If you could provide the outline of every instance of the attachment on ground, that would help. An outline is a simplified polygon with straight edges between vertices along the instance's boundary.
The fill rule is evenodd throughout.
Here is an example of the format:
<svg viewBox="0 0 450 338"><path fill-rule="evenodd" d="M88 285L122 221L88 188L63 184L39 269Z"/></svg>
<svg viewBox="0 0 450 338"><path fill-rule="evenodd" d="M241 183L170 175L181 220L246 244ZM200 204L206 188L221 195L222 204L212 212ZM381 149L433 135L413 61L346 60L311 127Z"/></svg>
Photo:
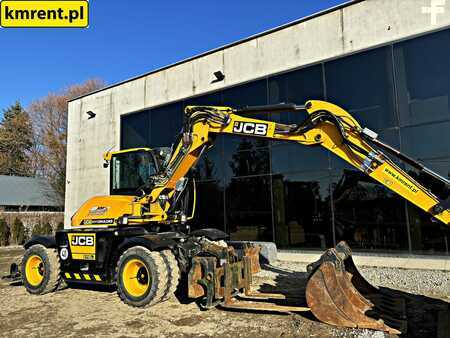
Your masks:
<svg viewBox="0 0 450 338"><path fill-rule="evenodd" d="M19 266L17 263L12 263L10 266L10 271L9 275L2 276L1 279L7 280L9 283L13 283L20 282L22 279Z"/></svg>
<svg viewBox="0 0 450 338"><path fill-rule="evenodd" d="M321 256L319 260L307 266L309 274L306 290L307 303L315 317L322 322L338 326L379 330L394 334L406 333L407 327L405 301L383 290L373 286L360 274L352 258L352 252L348 244L342 241L334 248L329 249Z"/></svg>

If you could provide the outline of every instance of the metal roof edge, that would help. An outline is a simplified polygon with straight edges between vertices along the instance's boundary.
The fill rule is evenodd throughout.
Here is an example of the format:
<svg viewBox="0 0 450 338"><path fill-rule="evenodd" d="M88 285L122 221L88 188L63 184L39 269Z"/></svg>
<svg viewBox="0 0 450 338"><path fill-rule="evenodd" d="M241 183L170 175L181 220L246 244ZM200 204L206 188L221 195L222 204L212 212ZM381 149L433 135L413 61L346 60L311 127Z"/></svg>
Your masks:
<svg viewBox="0 0 450 338"><path fill-rule="evenodd" d="M350 0L343 3L318 12L287 23L250 36L228 44L223 45L205 52L198 54L176 62L156 69L127 79L88 93L75 97L67 101L71 102L96 93L116 87L121 85L147 76L200 58L214 53L249 41L261 37L284 29L315 18L355 4L366 0Z"/></svg>

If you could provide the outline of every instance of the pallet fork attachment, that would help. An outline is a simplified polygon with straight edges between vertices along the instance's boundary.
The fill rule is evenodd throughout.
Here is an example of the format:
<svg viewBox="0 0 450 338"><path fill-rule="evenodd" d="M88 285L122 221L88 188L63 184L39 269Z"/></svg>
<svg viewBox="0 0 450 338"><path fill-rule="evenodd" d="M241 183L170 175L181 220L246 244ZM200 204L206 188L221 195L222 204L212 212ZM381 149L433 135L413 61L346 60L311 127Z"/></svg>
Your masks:
<svg viewBox="0 0 450 338"><path fill-rule="evenodd" d="M193 257L192 262L192 268L189 274L189 287L188 292L190 298L200 298L200 308L207 309L218 306L229 309L288 313L311 311L318 320L333 325L354 328L363 328L383 331L393 334L405 333L407 328L405 300L371 285L359 272L354 263L351 250L345 242L341 242L334 248L328 249L319 260L307 266L309 275L306 287L306 296L307 306L290 306L275 304L274 301L287 299L283 294L271 293L264 293L252 290L252 275L260 271L258 258L260 247L248 245L244 252L243 258L235 261L233 249L229 250L230 258L220 264L216 257Z"/></svg>
<svg viewBox="0 0 450 338"><path fill-rule="evenodd" d="M260 271L259 258L260 247L249 244L243 250L244 254L241 259L237 259L233 249L229 250L229 254L228 259L219 262L216 257L194 257L192 260L192 267L188 277L188 294L189 298L200 298L199 304L201 308L206 309L218 306L229 309L277 312L296 312L309 311L309 308L305 307L284 306L272 303L271 300L285 300L285 295L274 293L264 293L252 290L252 275Z"/></svg>

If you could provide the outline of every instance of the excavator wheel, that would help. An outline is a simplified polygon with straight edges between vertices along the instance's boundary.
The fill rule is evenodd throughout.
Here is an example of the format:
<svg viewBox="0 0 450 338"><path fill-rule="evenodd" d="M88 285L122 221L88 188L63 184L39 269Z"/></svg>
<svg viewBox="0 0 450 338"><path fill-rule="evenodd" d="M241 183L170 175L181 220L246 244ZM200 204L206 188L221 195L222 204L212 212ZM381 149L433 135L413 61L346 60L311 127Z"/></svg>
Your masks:
<svg viewBox="0 0 450 338"><path fill-rule="evenodd" d="M177 259L171 250L162 250L161 254L168 268L168 282L164 296L162 297L162 301L168 300L173 297L178 287L179 283L181 277Z"/></svg>
<svg viewBox="0 0 450 338"><path fill-rule="evenodd" d="M120 257L117 266L116 271L117 291L120 298L126 304L136 307L145 307L154 305L160 302L164 296L166 292L168 281L168 273L167 265L164 261L163 257L160 252L155 252L141 246L135 246L125 251Z"/></svg>
<svg viewBox="0 0 450 338"><path fill-rule="evenodd" d="M41 295L55 291L61 283L60 270L60 264L59 257L55 249L49 249L39 244L32 246L26 250L21 263L21 274L23 283L27 291L32 294Z"/></svg>
<svg viewBox="0 0 450 338"><path fill-rule="evenodd" d="M336 247L327 250L318 261L308 265L307 269L310 274L308 280L306 288L306 299L309 307L316 318L323 322L337 326L372 329L395 334L406 333L407 327L405 301L387 293L371 285L358 271L353 261L350 247L344 242L340 242Z"/></svg>

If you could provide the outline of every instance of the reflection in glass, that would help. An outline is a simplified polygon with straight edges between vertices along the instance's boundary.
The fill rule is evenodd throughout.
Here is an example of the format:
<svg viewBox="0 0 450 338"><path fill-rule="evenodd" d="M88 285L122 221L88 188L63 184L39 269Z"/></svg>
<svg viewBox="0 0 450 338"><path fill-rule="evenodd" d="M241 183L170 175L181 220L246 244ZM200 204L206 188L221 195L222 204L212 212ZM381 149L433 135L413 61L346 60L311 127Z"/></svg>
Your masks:
<svg viewBox="0 0 450 338"><path fill-rule="evenodd" d="M164 147L171 146L180 132L182 127L183 115L183 103L176 103L156 108L150 110L150 143L152 148L159 147Z"/></svg>
<svg viewBox="0 0 450 338"><path fill-rule="evenodd" d="M329 187L329 171L321 171L317 172L312 172L292 174L281 174L273 175L273 202L276 245L283 248L290 247L296 247L301 248L309 247L325 249L326 247L333 246L332 226Z"/></svg>
<svg viewBox="0 0 450 338"><path fill-rule="evenodd" d="M225 178L244 176L261 175L270 173L270 165L269 148L257 148L258 142L251 142L244 138L235 151L230 151L229 145L226 142L226 136L224 139L224 162Z"/></svg>
<svg viewBox="0 0 450 338"><path fill-rule="evenodd" d="M329 153L324 147L308 146L295 143L288 143L284 142L277 145L272 146L271 152L272 154L272 173L278 173L319 170L329 169Z"/></svg>
<svg viewBox="0 0 450 338"><path fill-rule="evenodd" d="M232 240L254 240L273 241L272 226L272 217L270 187L270 176L260 176L249 178L234 178L226 185L226 203L227 227Z"/></svg>
<svg viewBox="0 0 450 338"><path fill-rule="evenodd" d="M219 181L211 181L207 182L203 182L197 183L197 203L195 217L190 223L192 230L204 228L216 228L225 231L224 224L224 213L223 215L224 201L223 188Z"/></svg>
<svg viewBox="0 0 450 338"><path fill-rule="evenodd" d="M349 111L362 125L374 130L379 131L386 128L397 125L396 119L394 117L394 97L393 72L391 47L385 47L349 56L333 61L325 63L325 72L328 101L338 105Z"/></svg>
<svg viewBox="0 0 450 338"><path fill-rule="evenodd" d="M346 240L353 249L361 249L370 250L374 249L389 250L408 250L408 236L407 232L404 200L399 196L360 171L353 169L334 170L332 188L335 223L336 241Z"/></svg>
<svg viewBox="0 0 450 338"><path fill-rule="evenodd" d="M442 158L450 156L450 121L444 122L428 124L410 127L401 128L402 151L412 157L418 159Z"/></svg>
<svg viewBox="0 0 450 338"><path fill-rule="evenodd" d="M227 89L222 92L223 105L232 107L233 108L241 108L249 106L267 105L267 81L265 79L237 86ZM231 152L237 150L243 141L250 142L259 147L264 147L268 145L268 141L263 139L247 138L240 136L228 135L225 139L225 151L229 148ZM270 119L269 114L246 114L244 116L259 119Z"/></svg>
<svg viewBox="0 0 450 338"><path fill-rule="evenodd" d="M435 220L427 213L423 211L411 203L407 203L408 215L410 228L412 249L414 253L425 254L431 254L436 253L449 255L450 237L450 228L440 222ZM408 173L420 183L430 189L432 193L442 200L446 200L450 195L450 191L443 182L438 181L423 173L420 173L408 166ZM449 178L450 170L450 158L430 161L424 161L424 165L433 170L445 178Z"/></svg>
<svg viewBox="0 0 450 338"><path fill-rule="evenodd" d="M323 75L321 64L303 69L297 70L269 78L269 104L286 103L295 103L299 105L303 105L309 100L324 100ZM274 121L287 124L298 123L302 122L307 116L307 112L285 112L283 113L274 113L272 116Z"/></svg>
<svg viewBox="0 0 450 338"><path fill-rule="evenodd" d="M399 99L400 121L401 125L408 125L450 119L450 69L449 65L450 45L450 30L448 30L431 34L399 43L394 46L395 66L396 70L397 90Z"/></svg>
<svg viewBox="0 0 450 338"><path fill-rule="evenodd" d="M214 143L214 146L205 151L203 155L200 158L196 166L193 171L195 179L199 181L212 180L220 180L223 176L223 135L217 137Z"/></svg>
<svg viewBox="0 0 450 338"><path fill-rule="evenodd" d="M125 149L141 147L149 147L148 131L150 127L150 123L148 111L142 111L144 112L135 113L123 116L121 119L121 149Z"/></svg>

